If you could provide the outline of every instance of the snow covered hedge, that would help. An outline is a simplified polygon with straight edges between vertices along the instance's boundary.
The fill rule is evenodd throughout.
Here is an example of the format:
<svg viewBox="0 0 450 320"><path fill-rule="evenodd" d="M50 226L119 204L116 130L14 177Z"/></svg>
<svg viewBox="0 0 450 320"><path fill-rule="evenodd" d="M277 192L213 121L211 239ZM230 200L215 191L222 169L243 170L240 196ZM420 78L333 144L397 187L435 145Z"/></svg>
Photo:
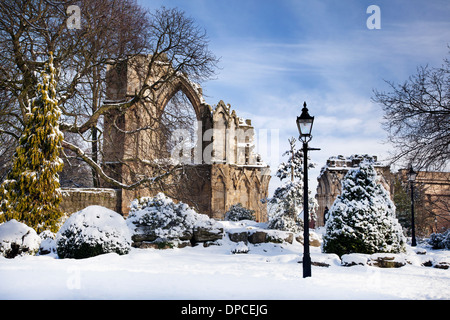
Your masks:
<svg viewBox="0 0 450 320"><path fill-rule="evenodd" d="M364 162L360 167L349 171L342 182L342 194L337 197L330 210L330 217L326 223L326 232L323 237L323 250L327 253L335 253L340 256L351 253L364 253L371 254L379 252L392 253L405 252L406 240L402 232L402 228L395 217L395 206L389 197L388 193L381 185L376 182L377 175L373 165Z"/></svg>
<svg viewBox="0 0 450 320"><path fill-rule="evenodd" d="M131 233L123 217L119 214L106 208L99 206L90 206L82 210L71 215L57 234L56 239L57 251L59 258L74 258L79 259L91 257L101 254L114 252L120 254L124 254L128 253L131 247Z"/></svg>
<svg viewBox="0 0 450 320"><path fill-rule="evenodd" d="M203 214L199 214L185 203L174 203L171 198L167 197L161 192L152 198L149 197L135 200L132 202L130 214L127 219L127 223L133 234L132 238L138 248L141 242L168 242L175 243L181 241L191 241L195 242L212 241L217 240L222 238L223 230L214 220Z"/></svg>
<svg viewBox="0 0 450 320"><path fill-rule="evenodd" d="M0 225L0 255L1 255L7 258L13 258L17 256L28 254L33 255L37 253L39 249L41 241L35 230L22 223L19 222L13 219Z"/></svg>

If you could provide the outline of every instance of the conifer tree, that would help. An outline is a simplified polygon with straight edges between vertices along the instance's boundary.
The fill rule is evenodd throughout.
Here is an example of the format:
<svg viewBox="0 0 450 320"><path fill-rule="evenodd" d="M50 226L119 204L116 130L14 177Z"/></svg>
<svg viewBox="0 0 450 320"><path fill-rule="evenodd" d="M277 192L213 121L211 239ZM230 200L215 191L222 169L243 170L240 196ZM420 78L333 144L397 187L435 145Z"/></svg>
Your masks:
<svg viewBox="0 0 450 320"><path fill-rule="evenodd" d="M397 253L404 252L406 240L403 234L402 229L395 216L395 206L391 200L388 193L381 185L376 182L377 174L372 164L365 162L360 167L349 171L342 182L342 194L338 196L330 209L330 216L326 223L326 232L323 237L323 251L329 253L335 253L340 256L350 253L363 253L370 254L378 252Z"/></svg>
<svg viewBox="0 0 450 320"><path fill-rule="evenodd" d="M57 221L62 215L59 205L61 201L61 196L58 172L62 171L63 163L60 157L61 143L63 136L59 129L58 122L61 114L56 96L56 70L53 64L53 56L50 52L50 56L41 74L41 79L37 86L36 97L29 100L29 111L26 117L25 126L13 159L13 166L6 179L0 187L0 221L8 221L12 219L22 222L33 228L38 232L45 230L57 231Z"/></svg>
<svg viewBox="0 0 450 320"><path fill-rule="evenodd" d="M288 161L280 164L275 175L282 181L286 179L288 180L275 190L273 197L268 200L269 203L275 206L275 210L269 219L268 228L289 231L299 233L303 231L303 180L303 154L302 150L297 150L295 145L296 138L289 139L290 149L285 152L282 156L288 156ZM310 218L315 219L315 212L318 206L316 201L309 193L309 210ZM310 164L310 167L314 167L314 164Z"/></svg>

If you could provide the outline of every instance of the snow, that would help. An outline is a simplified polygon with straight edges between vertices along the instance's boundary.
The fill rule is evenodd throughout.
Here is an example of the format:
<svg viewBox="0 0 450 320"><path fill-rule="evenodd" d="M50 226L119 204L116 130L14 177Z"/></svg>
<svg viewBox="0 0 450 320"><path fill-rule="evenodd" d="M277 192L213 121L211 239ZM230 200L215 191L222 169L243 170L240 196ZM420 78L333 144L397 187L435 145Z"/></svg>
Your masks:
<svg viewBox="0 0 450 320"><path fill-rule="evenodd" d="M63 252L65 257L69 256L73 258L74 251L79 250L82 244L87 242L90 246L101 245L103 252L128 252L131 242L131 231L128 227L125 221L121 215L109 209L99 206L94 205L86 208L73 214L69 217L56 235L56 242L58 246L58 252Z"/></svg>
<svg viewBox="0 0 450 320"><path fill-rule="evenodd" d="M186 232L190 233L194 229L203 227L213 229L219 232L215 220L211 219L206 214L200 214L184 203L174 203L172 199L166 196L162 193L158 193L154 198L149 198L145 197L138 200L132 201L130 213L127 219L127 223L130 229L135 233L140 233L139 226L151 226L156 236L161 239L173 239L182 238Z"/></svg>
<svg viewBox="0 0 450 320"><path fill-rule="evenodd" d="M0 256L2 256L2 253L10 251L12 248L12 244L18 245L23 248L27 248L32 252L37 252L39 249L41 238L37 235L36 231L22 223L19 222L13 219L0 225Z"/></svg>
<svg viewBox="0 0 450 320"><path fill-rule="evenodd" d="M366 265L368 261L368 258L366 254L363 254L353 253L351 254L346 254L341 257L342 264L346 266L359 265Z"/></svg>
<svg viewBox="0 0 450 320"><path fill-rule="evenodd" d="M216 300L341 299L450 299L450 270L420 266L423 257L436 261L450 261L450 252L446 250L436 250L426 247L426 255L418 255L409 246L405 256L414 262L401 268L387 269L366 265L343 267L337 255L321 253L321 247L311 247L312 261L327 263L329 267L312 266L312 277L303 279L301 261L303 246L294 240L293 244L284 244L265 243L257 245L231 242L226 236L220 242L220 246L201 246L162 250L132 248L128 254L122 255L111 253L85 259L58 259L54 253L38 256L22 256L11 259L0 257L0 299L155 299L159 300L190 299ZM255 222L249 222L245 227L242 222L219 222L225 230L257 226Z"/></svg>

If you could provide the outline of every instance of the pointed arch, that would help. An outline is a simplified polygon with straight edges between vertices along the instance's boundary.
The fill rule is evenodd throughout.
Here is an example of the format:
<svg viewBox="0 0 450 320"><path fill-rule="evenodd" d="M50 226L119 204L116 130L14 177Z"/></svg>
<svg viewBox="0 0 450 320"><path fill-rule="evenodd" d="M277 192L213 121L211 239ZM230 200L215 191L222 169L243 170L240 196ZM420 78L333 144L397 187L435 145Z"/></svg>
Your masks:
<svg viewBox="0 0 450 320"><path fill-rule="evenodd" d="M239 200L238 202L242 204L242 206L246 208L250 208L251 206L251 185L246 176L245 178L241 180L238 186L238 194Z"/></svg>
<svg viewBox="0 0 450 320"><path fill-rule="evenodd" d="M227 200L227 194L226 189L227 191L225 180L222 175L219 175L215 181L214 182L213 186L214 190L213 195L213 201L212 206L213 212L221 213L225 213L227 210L226 206Z"/></svg>

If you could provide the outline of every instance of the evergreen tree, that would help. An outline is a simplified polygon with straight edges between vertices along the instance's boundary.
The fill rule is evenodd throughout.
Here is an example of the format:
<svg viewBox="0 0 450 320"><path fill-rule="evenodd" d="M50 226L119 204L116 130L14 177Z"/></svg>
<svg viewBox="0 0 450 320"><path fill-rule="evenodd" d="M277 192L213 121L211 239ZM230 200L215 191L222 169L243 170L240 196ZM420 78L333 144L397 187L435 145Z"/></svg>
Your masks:
<svg viewBox="0 0 450 320"><path fill-rule="evenodd" d="M395 217L395 206L389 197L388 193L381 185L376 183L377 174L372 164L363 162L360 167L349 171L342 182L342 194L337 197L330 210L330 216L326 224L326 232L323 237L323 251L329 253L335 253L341 256L348 253L363 253L370 254L378 252L397 253L405 251L406 240L404 236L400 225Z"/></svg>
<svg viewBox="0 0 450 320"><path fill-rule="evenodd" d="M414 190L414 205L415 209L414 211L416 227L416 236L423 237L427 236L433 231L435 214L427 205L427 201L423 184L419 183L415 183ZM400 224L403 228L405 235L410 236L412 232L411 227L411 184L408 182L402 184L400 177L395 178L393 188L393 198L396 208L396 214Z"/></svg>
<svg viewBox="0 0 450 320"><path fill-rule="evenodd" d="M61 194L58 174L62 169L63 163L59 156L63 134L59 131L58 122L61 114L56 96L56 70L53 64L53 57L50 52L50 56L41 75L41 80L37 87L37 96L29 101L29 112L26 116L26 123L13 159L13 166L6 179L0 187L0 221L8 221L12 219L22 222L33 228L38 232L49 229L53 232L57 232L57 221L62 215L59 205L61 201Z"/></svg>
<svg viewBox="0 0 450 320"><path fill-rule="evenodd" d="M393 200L396 207L396 215L399 222L403 229L407 231L411 229L411 200L410 196L407 192L407 189L402 185L401 181L398 177L394 179L393 186Z"/></svg>
<svg viewBox="0 0 450 320"><path fill-rule="evenodd" d="M272 198L267 201L271 204L274 205L275 209L269 220L268 228L289 231L296 233L303 232L303 154L302 150L296 150L295 144L297 139L289 138L290 148L282 155L289 157L287 162L282 162L277 170L276 175L281 181L287 179L289 180L276 189ZM317 202L311 195L309 190L309 213L312 220L316 218L315 213L318 207ZM314 164L310 164L310 167L314 167Z"/></svg>

